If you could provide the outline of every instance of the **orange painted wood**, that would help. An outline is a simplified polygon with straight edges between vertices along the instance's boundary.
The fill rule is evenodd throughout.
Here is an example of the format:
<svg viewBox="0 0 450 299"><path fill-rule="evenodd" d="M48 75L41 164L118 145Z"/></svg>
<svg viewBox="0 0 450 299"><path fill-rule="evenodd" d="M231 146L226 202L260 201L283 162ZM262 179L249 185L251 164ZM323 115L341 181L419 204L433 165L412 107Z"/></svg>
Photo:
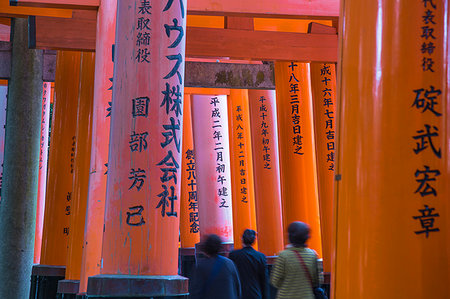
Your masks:
<svg viewBox="0 0 450 299"><path fill-rule="evenodd" d="M198 209L197 184L196 173L195 152L193 137L191 103L191 95L185 93L183 112L183 123L182 164L181 168L182 172L181 177L181 188L180 211L180 234L181 248L193 248L200 240L199 218Z"/></svg>
<svg viewBox="0 0 450 299"><path fill-rule="evenodd" d="M187 6L188 14L212 15L235 16L275 17L298 18L327 18L339 16L339 0L286 0L274 1L268 0L252 1L230 0L225 1L207 0L195 0L187 2ZM95 9L99 6L99 0L16 0L18 5L31 6L54 7L74 8Z"/></svg>
<svg viewBox="0 0 450 299"><path fill-rule="evenodd" d="M227 57L239 59L278 60L289 60L323 62L337 62L337 37L334 33L328 35L285 32L252 31L246 30L211 28L188 27L186 34L187 40L186 55L190 57L202 57L206 56L219 57ZM54 18L36 17L36 48L65 49L82 49L91 51L95 49L95 36L96 16L94 11L74 11L74 17L70 21Z"/></svg>
<svg viewBox="0 0 450 299"><path fill-rule="evenodd" d="M316 61L333 62L337 61L337 35L308 34L284 32L254 31L229 29L201 28L188 28L187 37L187 45L186 52L188 56L212 56L227 57L239 59L244 59L249 58L263 60L288 60L295 59L303 61Z"/></svg>
<svg viewBox="0 0 450 299"><path fill-rule="evenodd" d="M322 24L315 22L311 22L308 26L308 33L321 34L337 34L337 30L335 27Z"/></svg>
<svg viewBox="0 0 450 299"><path fill-rule="evenodd" d="M227 16L229 17L225 17L225 22L224 27L227 29L232 29L249 30L253 30L254 28L254 23L253 18L247 18L239 17Z"/></svg>
<svg viewBox="0 0 450 299"><path fill-rule="evenodd" d="M35 239L34 252L34 257L33 261L36 265L40 263L42 240L43 224L44 220L45 200L47 181L48 151L48 144L50 116L50 105L51 91L52 91L50 82L44 82L43 85L42 110L41 126L40 149L39 169L37 202L36 217Z"/></svg>
<svg viewBox="0 0 450 299"><path fill-rule="evenodd" d="M155 1L149 6L139 7L134 0L119 0L117 10L117 30L116 34L113 94L107 188L101 274L156 275L177 275L178 264L179 215L181 168L182 116L185 39L179 32L185 32L186 11L180 9L180 1L173 1L173 5L163 11L168 2ZM150 42L145 36L150 35Z"/></svg>
<svg viewBox="0 0 450 299"><path fill-rule="evenodd" d="M42 243L41 260L41 264L46 265L57 265L61 266L66 265L66 260L68 236L70 232L69 227L69 219L72 199L73 169L76 141L76 121L77 115L73 112L77 110L80 69L80 62L81 54L78 52L58 52L57 57L57 66L55 80L55 96L53 114L52 127L49 157L48 175Z"/></svg>
<svg viewBox="0 0 450 299"><path fill-rule="evenodd" d="M242 248L242 234L245 229L252 229L257 231L256 219L255 194L253 176L252 146L250 126L250 115L248 97L248 90L232 89L228 98L229 133L230 137L230 154L233 204L233 220L234 242L234 249Z"/></svg>
<svg viewBox="0 0 450 299"><path fill-rule="evenodd" d="M85 225L89 177L89 173L91 145L93 99L95 55L94 53L84 52L81 57L80 86L78 99L76 140L72 201L70 215L70 231L68 243L68 248L66 272L66 279L71 280L80 280L81 272L81 267Z"/></svg>
<svg viewBox="0 0 450 299"><path fill-rule="evenodd" d="M97 10L100 0L13 0L9 1L14 3L19 6L38 7L53 8L74 9Z"/></svg>
<svg viewBox="0 0 450 299"><path fill-rule="evenodd" d="M93 120L89 177L89 184L84 241L83 256L81 266L81 274L79 292L85 293L87 290L88 277L96 275L100 273L104 218L106 191L107 169L110 133L110 111L112 99L112 81L113 75L112 46L115 42L116 0L102 0L98 12L98 16L95 64L94 95Z"/></svg>
<svg viewBox="0 0 450 299"><path fill-rule="evenodd" d="M220 236L225 243L233 243L233 237L232 192L231 183L230 154L228 125L227 96L223 95L192 95L192 113L196 163L197 185L197 192L199 204L200 230L201 239L210 234L216 234Z"/></svg>
<svg viewBox="0 0 450 299"><path fill-rule="evenodd" d="M188 2L188 12L192 14L221 15L227 15L267 17L285 17L292 18L296 17L303 18L320 18L339 17L340 0L284 0L280 1L266 0L253 1L231 0L224 1L206 0L194 0Z"/></svg>
<svg viewBox="0 0 450 299"><path fill-rule="evenodd" d="M66 9L37 8L27 7L22 7L10 6L9 0L0 0L0 17L15 17L38 16L42 16L62 18L72 18L72 10Z"/></svg>
<svg viewBox="0 0 450 299"><path fill-rule="evenodd" d="M74 10L72 19L66 19L51 17L36 17L36 48L76 50L84 50L95 51L97 16L97 11Z"/></svg>
<svg viewBox="0 0 450 299"><path fill-rule="evenodd" d="M285 230L292 221L303 221L311 227L311 238L308 242L308 246L316 251L318 255L322 256L321 234L317 182L316 161L311 92L309 64L294 62L275 62L275 75L277 98L277 108L279 124L279 140L283 212L283 219Z"/></svg>
<svg viewBox="0 0 450 299"><path fill-rule="evenodd" d="M334 199L334 186L335 182L334 178L335 162L335 151L331 146L336 140L337 129L336 124L336 72L334 64L322 64L314 63L310 65L311 79L311 87L313 99L313 109L315 145L317 164L318 190L320 209L320 214L323 256L323 268L325 272L330 272L334 248L333 243L333 233L334 221L333 217Z"/></svg>
<svg viewBox="0 0 450 299"><path fill-rule="evenodd" d="M342 178L336 181L337 221L337 235L334 280L331 288L334 298L356 299L395 298L450 298L450 146L449 39L448 30L449 0L433 1L371 1L345 0L342 6L343 19L341 23L341 59L338 65L338 143L336 172Z"/></svg>
<svg viewBox="0 0 450 299"><path fill-rule="evenodd" d="M249 103L251 119L251 128L252 148L254 175L255 199L258 234L258 250L269 256L276 256L283 248L283 234L282 211L279 161L278 148L278 135L275 91L249 90Z"/></svg>

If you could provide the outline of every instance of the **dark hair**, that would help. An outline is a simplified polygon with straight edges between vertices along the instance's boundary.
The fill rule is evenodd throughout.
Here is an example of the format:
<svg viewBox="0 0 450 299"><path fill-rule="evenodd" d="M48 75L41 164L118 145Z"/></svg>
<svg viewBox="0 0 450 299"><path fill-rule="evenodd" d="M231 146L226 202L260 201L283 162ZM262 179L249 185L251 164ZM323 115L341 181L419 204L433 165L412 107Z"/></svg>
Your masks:
<svg viewBox="0 0 450 299"><path fill-rule="evenodd" d="M217 235L213 234L209 234L206 238L203 244L203 252L210 256L215 256L221 251L222 247L222 242L221 238Z"/></svg>
<svg viewBox="0 0 450 299"><path fill-rule="evenodd" d="M291 223L288 228L288 236L290 243L296 247L307 247L306 242L310 237L310 230L309 226L305 223L298 221Z"/></svg>
<svg viewBox="0 0 450 299"><path fill-rule="evenodd" d="M243 233L242 238L243 243L248 246L251 246L255 241L256 236L256 232L254 230L250 229L246 229Z"/></svg>

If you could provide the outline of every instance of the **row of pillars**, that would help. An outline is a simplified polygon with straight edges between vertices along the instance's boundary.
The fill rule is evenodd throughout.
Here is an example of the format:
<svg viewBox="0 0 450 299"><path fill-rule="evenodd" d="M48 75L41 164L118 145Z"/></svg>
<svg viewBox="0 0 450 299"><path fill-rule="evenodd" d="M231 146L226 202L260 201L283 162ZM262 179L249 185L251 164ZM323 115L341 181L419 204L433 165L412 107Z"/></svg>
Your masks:
<svg viewBox="0 0 450 299"><path fill-rule="evenodd" d="M450 131L448 81L448 1L371 1L365 4L344 0L339 73L339 102L335 103L334 66L296 63L275 63L276 91L231 91L228 100L222 95L193 95L189 101L183 88L186 2L169 1L148 6L143 1L119 1L114 76L111 49L114 42L114 1L101 1L95 61L93 54L60 52L58 60L40 264L48 266L66 266L65 280L80 280L80 291L93 296L117 296L112 287L124 281L135 293L123 294L138 296L142 279L174 291L170 293L152 293L162 296L183 294L187 281L177 275L179 231L217 233L231 244L244 227L256 227L259 233L258 249L271 256L284 247L283 226L294 220L303 220L313 227L310 246L324 256L325 268L333 272L332 298L388 298L401 295L410 298L449 297L449 231L448 220ZM14 268L14 279L1 279L0 292L6 298L26 298L32 258L39 173L39 155L42 109L42 82L39 78L39 51L26 49L26 25L21 19L13 23L13 58L6 123L2 196L0 207L0 229L5 236L0 244L0 276ZM181 247L192 247L199 237L181 233ZM192 116L192 138L188 132L189 116ZM198 228L196 215L190 204L198 208ZM335 191L333 180L333 170L337 173ZM146 34L158 42L145 41ZM322 203L335 193L335 200Z"/></svg>

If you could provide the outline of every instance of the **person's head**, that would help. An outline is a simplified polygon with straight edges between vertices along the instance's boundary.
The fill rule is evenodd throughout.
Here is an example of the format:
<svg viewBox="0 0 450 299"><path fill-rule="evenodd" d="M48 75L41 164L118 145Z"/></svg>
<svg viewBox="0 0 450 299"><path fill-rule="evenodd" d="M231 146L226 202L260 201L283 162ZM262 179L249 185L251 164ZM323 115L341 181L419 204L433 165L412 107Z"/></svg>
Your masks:
<svg viewBox="0 0 450 299"><path fill-rule="evenodd" d="M305 223L298 221L296 221L291 223L288 227L288 237L291 244L296 247L307 247L306 243L307 241L310 237L310 230L309 226Z"/></svg>
<svg viewBox="0 0 450 299"><path fill-rule="evenodd" d="M242 237L242 241L245 246L252 246L255 241L256 237L256 233L255 231L250 229L246 229L243 233Z"/></svg>
<svg viewBox="0 0 450 299"><path fill-rule="evenodd" d="M213 234L209 234L211 235L208 235L203 243L203 252L209 256L215 256L221 251L222 247L222 242L221 238L217 235Z"/></svg>

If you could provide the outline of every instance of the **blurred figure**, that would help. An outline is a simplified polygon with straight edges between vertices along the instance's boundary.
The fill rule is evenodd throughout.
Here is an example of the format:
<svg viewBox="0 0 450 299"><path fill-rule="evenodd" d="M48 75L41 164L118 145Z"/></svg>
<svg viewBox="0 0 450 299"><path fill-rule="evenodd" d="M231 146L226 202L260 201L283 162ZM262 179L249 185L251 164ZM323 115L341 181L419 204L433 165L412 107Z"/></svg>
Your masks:
<svg viewBox="0 0 450 299"><path fill-rule="evenodd" d="M314 250L308 248L306 243L310 236L310 229L308 225L302 222L292 222L288 228L288 237L291 244L287 249L280 252L271 274L271 282L278 290L277 299L291 298L306 299L314 299L313 287L319 287L319 278L317 256Z"/></svg>
<svg viewBox="0 0 450 299"><path fill-rule="evenodd" d="M241 298L241 287L238 274L234 263L229 259L218 254L222 248L222 241L219 236L212 234L206 238L201 247L202 251L207 257L199 259L190 284L190 298L195 299L237 299Z"/></svg>
<svg viewBox="0 0 450 299"><path fill-rule="evenodd" d="M234 262L237 268L242 287L242 298L247 299L264 299L269 298L268 291L268 282L266 266L266 256L252 248L256 238L256 231L247 228L242 235L242 241L244 246L242 249L233 251L229 254L229 258Z"/></svg>

